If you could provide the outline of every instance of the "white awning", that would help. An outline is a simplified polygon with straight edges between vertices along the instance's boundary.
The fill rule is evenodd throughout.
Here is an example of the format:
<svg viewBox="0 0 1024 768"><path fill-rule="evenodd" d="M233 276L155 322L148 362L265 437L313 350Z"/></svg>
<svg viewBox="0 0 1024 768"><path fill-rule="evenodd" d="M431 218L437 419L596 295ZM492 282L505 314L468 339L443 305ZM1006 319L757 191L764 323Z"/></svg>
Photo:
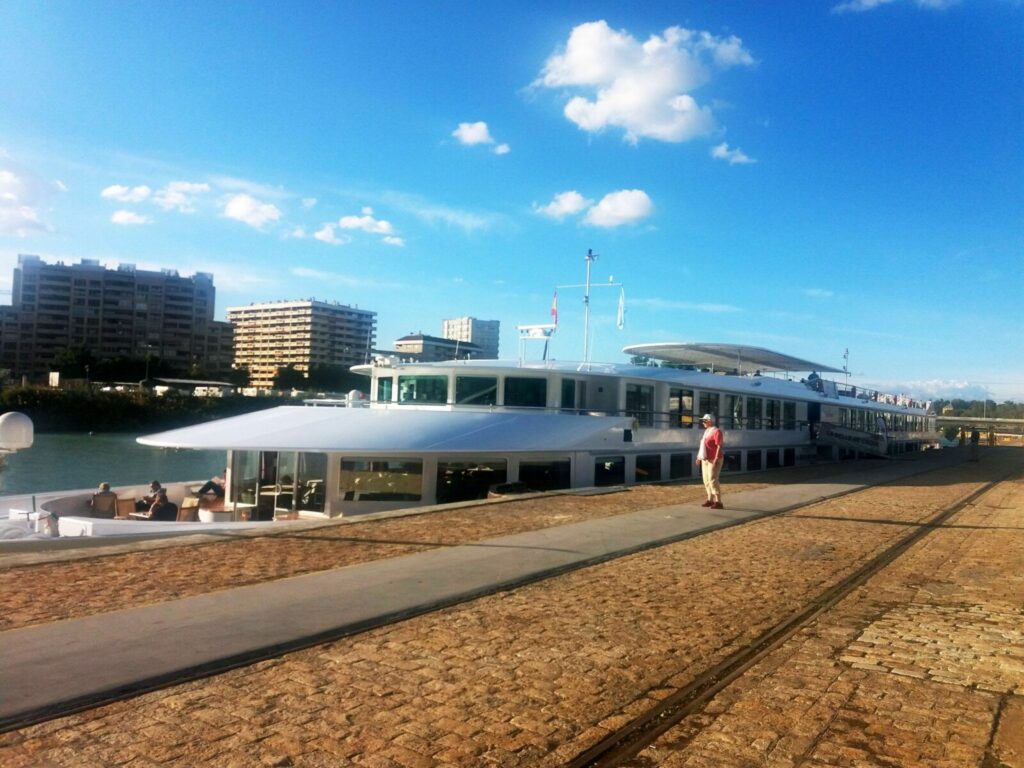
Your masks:
<svg viewBox="0 0 1024 768"><path fill-rule="evenodd" d="M266 410L137 438L138 443L152 446L197 449L213 449L392 454L546 452L613 448L623 445L623 430L631 427L632 419L621 417L505 411L471 411L394 406L386 408L351 408L282 406Z"/></svg>
<svg viewBox="0 0 1024 768"><path fill-rule="evenodd" d="M842 373L840 369L754 346L712 343L689 343L670 342L627 346L622 351L629 355L640 355L673 363L745 373L776 371L797 372L809 371Z"/></svg>

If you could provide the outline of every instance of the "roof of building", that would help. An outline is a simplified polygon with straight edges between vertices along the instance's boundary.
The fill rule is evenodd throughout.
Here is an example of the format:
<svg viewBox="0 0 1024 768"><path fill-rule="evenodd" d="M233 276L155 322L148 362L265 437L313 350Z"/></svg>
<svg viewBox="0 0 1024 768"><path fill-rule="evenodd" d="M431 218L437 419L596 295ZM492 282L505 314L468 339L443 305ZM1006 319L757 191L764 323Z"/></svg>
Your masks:
<svg viewBox="0 0 1024 768"><path fill-rule="evenodd" d="M740 373L748 373L774 371L797 372L807 371L830 372L843 372L841 369L754 346L718 343L697 343L667 342L627 346L623 350L624 354L644 356L673 363Z"/></svg>

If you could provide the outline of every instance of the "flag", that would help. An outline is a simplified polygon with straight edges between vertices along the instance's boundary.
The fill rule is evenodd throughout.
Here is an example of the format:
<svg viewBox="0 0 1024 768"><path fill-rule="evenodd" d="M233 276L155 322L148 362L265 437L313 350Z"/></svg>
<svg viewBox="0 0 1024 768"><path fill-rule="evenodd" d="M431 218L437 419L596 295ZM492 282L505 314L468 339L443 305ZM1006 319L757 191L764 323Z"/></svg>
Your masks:
<svg viewBox="0 0 1024 768"><path fill-rule="evenodd" d="M557 297L557 289L554 293L553 299L550 312L552 319L552 321L556 326L558 322Z"/></svg>
<svg viewBox="0 0 1024 768"><path fill-rule="evenodd" d="M618 306L616 325L619 330L624 329L625 300L624 295L624 288L621 288Z"/></svg>

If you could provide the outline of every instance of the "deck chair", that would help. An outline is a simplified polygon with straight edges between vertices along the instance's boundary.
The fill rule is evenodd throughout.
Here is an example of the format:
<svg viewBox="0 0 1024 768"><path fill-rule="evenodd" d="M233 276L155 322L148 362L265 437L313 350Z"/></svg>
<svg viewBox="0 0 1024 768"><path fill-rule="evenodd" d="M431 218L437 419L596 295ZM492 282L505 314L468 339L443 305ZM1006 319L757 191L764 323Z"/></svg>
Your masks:
<svg viewBox="0 0 1024 768"><path fill-rule="evenodd" d="M177 517L177 522L198 522L198 513L200 501L198 497L194 496L186 496L183 500L178 512Z"/></svg>
<svg viewBox="0 0 1024 768"><path fill-rule="evenodd" d="M90 503L91 511L91 517L110 519L114 518L118 499L116 495L112 493L100 493L93 496Z"/></svg>
<svg viewBox="0 0 1024 768"><path fill-rule="evenodd" d="M129 519L130 513L136 512L135 499L131 497L124 498L120 497L117 499L115 519Z"/></svg>

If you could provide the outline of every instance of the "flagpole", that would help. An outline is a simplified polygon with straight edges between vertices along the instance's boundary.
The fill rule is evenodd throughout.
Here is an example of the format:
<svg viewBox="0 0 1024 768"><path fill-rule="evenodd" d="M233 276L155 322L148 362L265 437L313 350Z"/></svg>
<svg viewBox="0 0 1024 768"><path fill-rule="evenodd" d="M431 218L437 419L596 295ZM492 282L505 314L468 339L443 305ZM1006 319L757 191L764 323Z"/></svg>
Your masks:
<svg viewBox="0 0 1024 768"><path fill-rule="evenodd" d="M586 263L586 276L584 302L584 339L583 362L589 362L589 320L590 302L591 270L592 264L599 256L593 253L589 248L585 257Z"/></svg>

